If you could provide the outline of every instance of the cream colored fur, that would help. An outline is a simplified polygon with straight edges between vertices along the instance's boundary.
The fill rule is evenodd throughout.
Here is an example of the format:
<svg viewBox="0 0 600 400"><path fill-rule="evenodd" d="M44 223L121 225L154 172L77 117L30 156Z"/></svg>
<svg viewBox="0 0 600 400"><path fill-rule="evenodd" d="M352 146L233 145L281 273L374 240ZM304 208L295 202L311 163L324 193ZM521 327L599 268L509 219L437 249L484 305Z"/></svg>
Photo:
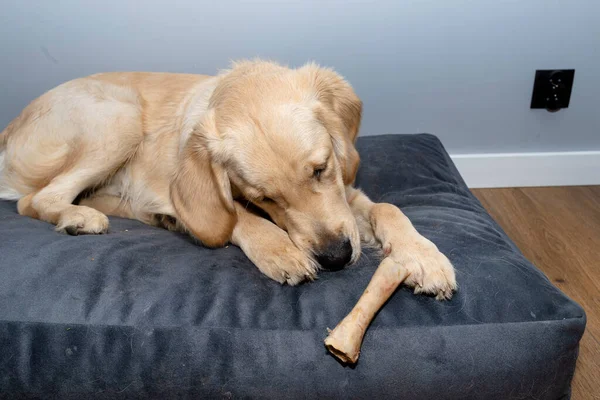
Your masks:
<svg viewBox="0 0 600 400"><path fill-rule="evenodd" d="M360 159L354 145L360 125L362 104L349 84L336 72L311 63L295 70L268 61L242 61L217 76L156 73L113 73L99 74L65 83L36 98L0 135L0 198L18 201L19 213L55 224L58 230L70 233L107 233L110 215L137 219L145 223L188 232L207 246L218 247L230 242L240 247L264 274L281 283L295 284L315 278L320 263L335 265L355 262L360 255L361 241L381 246L388 256L403 264L411 273L408 283L418 291L435 294L439 298L449 298L456 287L453 266L434 244L417 233L408 219L395 206L372 203L364 194L352 187ZM252 208L260 208L270 216L272 222L255 213Z"/></svg>
<svg viewBox="0 0 600 400"><path fill-rule="evenodd" d="M4 151L0 151L0 199L13 200L19 200L23 195L8 185L4 178L5 168L5 161L4 163L5 156Z"/></svg>

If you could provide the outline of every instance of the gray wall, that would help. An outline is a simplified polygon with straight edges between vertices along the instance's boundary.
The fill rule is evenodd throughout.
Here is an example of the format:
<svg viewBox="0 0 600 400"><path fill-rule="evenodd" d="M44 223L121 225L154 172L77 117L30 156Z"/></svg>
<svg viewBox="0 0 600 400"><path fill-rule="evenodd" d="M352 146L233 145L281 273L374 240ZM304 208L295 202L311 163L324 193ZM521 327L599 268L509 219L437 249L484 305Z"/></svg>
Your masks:
<svg viewBox="0 0 600 400"><path fill-rule="evenodd" d="M600 75L600 0L388 0L357 3L344 0L264 1L216 1L174 0L170 1L110 0L97 1L69 0L55 1L1 0L0 8L0 126L5 126L31 100L46 90L66 80L100 71L137 70L213 73L228 65L230 59L259 56L297 65L311 59L336 68L350 80L366 104L362 134L429 132L438 134L452 153L585 150L600 149ZM576 68L576 75L571 107L556 114L528 109L535 70L546 68Z"/></svg>

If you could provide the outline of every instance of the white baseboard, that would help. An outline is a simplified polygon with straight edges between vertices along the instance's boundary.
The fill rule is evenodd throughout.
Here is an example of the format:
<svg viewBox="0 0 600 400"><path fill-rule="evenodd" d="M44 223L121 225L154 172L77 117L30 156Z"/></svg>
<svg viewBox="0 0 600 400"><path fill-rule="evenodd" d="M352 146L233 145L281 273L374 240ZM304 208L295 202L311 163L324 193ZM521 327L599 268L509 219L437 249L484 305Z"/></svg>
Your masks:
<svg viewBox="0 0 600 400"><path fill-rule="evenodd" d="M510 153L484 154L456 154L451 157L467 184L471 188L517 187L548 186L600 185L600 151L582 151L579 152Z"/></svg>

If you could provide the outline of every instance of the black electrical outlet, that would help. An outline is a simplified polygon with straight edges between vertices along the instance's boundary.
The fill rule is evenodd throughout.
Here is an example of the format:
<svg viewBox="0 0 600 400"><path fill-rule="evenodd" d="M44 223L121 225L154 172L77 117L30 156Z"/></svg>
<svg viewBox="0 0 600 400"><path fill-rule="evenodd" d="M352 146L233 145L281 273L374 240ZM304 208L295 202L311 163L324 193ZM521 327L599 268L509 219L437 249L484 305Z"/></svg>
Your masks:
<svg viewBox="0 0 600 400"><path fill-rule="evenodd" d="M536 72L530 109L545 109L551 112L554 112L569 106L570 99L574 77L575 69L568 70L537 70Z"/></svg>

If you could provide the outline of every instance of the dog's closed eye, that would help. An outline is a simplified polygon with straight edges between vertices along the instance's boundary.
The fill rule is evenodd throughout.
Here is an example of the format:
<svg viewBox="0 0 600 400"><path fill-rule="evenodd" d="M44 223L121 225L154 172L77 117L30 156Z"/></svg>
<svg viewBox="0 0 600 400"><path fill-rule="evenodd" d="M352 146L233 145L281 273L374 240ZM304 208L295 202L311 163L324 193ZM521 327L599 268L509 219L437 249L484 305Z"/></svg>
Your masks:
<svg viewBox="0 0 600 400"><path fill-rule="evenodd" d="M326 169L327 166L325 165L323 166L321 166L314 169L313 173L313 177L317 179L318 181L321 177L321 176Z"/></svg>
<svg viewBox="0 0 600 400"><path fill-rule="evenodd" d="M276 202L272 199L268 197L262 197L262 200L261 198L260 202L270 204L274 203Z"/></svg>

